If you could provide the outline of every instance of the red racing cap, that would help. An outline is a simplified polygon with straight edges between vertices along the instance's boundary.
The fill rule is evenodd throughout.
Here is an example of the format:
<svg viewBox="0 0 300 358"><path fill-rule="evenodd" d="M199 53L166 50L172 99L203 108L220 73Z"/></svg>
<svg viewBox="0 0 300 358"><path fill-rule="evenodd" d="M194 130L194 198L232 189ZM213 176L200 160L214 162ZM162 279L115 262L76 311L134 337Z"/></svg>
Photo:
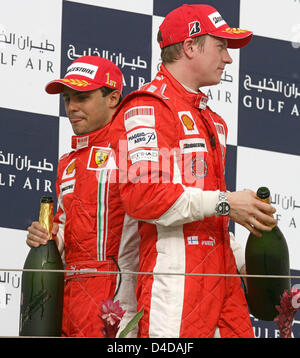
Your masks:
<svg viewBox="0 0 300 358"><path fill-rule="evenodd" d="M75 60L67 69L65 77L62 79L57 79L48 83L45 88L46 92L50 94L55 94L63 92L64 86L69 87L77 91L90 91L105 86L113 89L118 90L122 93L123 85L123 76L121 71L114 63L107 59L97 56L82 56Z"/></svg>
<svg viewBox="0 0 300 358"><path fill-rule="evenodd" d="M170 12L165 18L159 29L161 33L162 39L160 42L160 47L163 48L178 43L182 42L186 39L206 34L227 39L228 43L228 48L241 48L249 43L253 35L252 31L245 30L238 28L231 28L216 9L209 5L189 5L185 4L180 7Z"/></svg>

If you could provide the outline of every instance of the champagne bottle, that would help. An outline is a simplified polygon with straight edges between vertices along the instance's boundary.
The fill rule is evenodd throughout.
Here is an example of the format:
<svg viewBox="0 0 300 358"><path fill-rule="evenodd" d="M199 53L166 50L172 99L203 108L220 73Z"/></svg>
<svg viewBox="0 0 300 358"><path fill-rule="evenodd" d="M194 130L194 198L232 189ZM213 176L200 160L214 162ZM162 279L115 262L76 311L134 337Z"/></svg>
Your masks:
<svg viewBox="0 0 300 358"><path fill-rule="evenodd" d="M288 247L284 236L278 226L274 225L271 232L261 232L263 237L257 237L251 233L248 238L245 254L246 264L246 272L250 275L271 275L290 276L289 255ZM290 278L263 278L247 277L247 298L250 311L256 318L267 321L272 321L279 313L275 306L280 304L280 297L285 290L289 290L291 286ZM260 187L257 191L258 198L265 202L270 203L270 191L265 187Z"/></svg>
<svg viewBox="0 0 300 358"><path fill-rule="evenodd" d="M21 294L20 321L19 332L19 336L60 336L61 332L64 282L64 272L43 272L43 270L63 270L63 263L55 241L52 236L53 218L53 198L45 196L41 198L41 202L39 221L41 225L47 229L49 238L48 243L37 247L32 247L29 252L24 265L24 269L37 269L42 271L23 271L22 277Z"/></svg>

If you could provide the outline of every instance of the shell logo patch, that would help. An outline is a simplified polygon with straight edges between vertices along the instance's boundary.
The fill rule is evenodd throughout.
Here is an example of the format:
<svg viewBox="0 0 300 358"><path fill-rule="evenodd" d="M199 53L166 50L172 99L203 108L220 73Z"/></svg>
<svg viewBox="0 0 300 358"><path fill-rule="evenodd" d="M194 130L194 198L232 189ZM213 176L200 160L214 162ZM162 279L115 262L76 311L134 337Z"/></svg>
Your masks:
<svg viewBox="0 0 300 358"><path fill-rule="evenodd" d="M193 130L194 128L194 123L192 119L188 116L185 113L181 118L184 125L185 125L188 130Z"/></svg>
<svg viewBox="0 0 300 358"><path fill-rule="evenodd" d="M71 162L71 164L67 167L66 171L67 175L68 175L72 174L75 169L75 161Z"/></svg>
<svg viewBox="0 0 300 358"><path fill-rule="evenodd" d="M190 111L182 111L177 113L181 122L182 123L185 134L188 135L199 134L199 132L196 124L194 120Z"/></svg>
<svg viewBox="0 0 300 358"><path fill-rule="evenodd" d="M63 180L69 179L73 179L75 177L76 173L76 158L75 158L73 159L72 159L65 169L64 169L62 177Z"/></svg>
<svg viewBox="0 0 300 358"><path fill-rule="evenodd" d="M99 170L105 168L106 168L111 152L110 148L96 147L92 147L90 151L89 160L88 159L87 169L92 170Z"/></svg>

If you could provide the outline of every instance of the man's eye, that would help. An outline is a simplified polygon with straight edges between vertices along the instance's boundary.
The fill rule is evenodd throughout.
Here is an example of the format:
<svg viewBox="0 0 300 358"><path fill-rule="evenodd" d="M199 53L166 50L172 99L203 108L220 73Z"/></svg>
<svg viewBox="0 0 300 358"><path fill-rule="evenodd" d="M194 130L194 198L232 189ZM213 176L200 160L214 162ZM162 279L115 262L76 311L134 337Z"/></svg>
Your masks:
<svg viewBox="0 0 300 358"><path fill-rule="evenodd" d="M78 95L78 100L81 101L83 101L87 99L89 97L85 95L80 95L79 97Z"/></svg>

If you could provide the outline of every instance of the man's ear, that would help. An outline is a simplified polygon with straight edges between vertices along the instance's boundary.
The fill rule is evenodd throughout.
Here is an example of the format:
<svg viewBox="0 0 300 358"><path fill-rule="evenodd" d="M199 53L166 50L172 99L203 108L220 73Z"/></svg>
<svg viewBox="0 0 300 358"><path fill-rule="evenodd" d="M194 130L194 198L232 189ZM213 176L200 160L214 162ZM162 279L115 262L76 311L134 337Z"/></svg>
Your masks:
<svg viewBox="0 0 300 358"><path fill-rule="evenodd" d="M189 58L193 58L197 48L197 45L192 38L187 38L183 43L183 53Z"/></svg>
<svg viewBox="0 0 300 358"><path fill-rule="evenodd" d="M114 108L118 105L120 98L121 95L119 91L117 90L116 90L112 92L107 96L106 96L108 103L108 107L113 108Z"/></svg>

